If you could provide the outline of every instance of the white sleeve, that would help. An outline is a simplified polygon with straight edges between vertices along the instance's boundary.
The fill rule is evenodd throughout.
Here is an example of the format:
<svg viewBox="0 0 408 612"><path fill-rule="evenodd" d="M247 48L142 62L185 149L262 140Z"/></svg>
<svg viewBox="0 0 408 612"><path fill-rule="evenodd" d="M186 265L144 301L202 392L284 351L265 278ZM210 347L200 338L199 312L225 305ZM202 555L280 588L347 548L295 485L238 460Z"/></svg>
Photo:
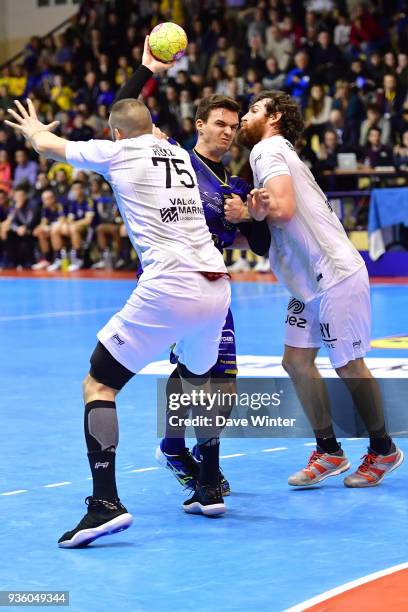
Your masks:
<svg viewBox="0 0 408 612"><path fill-rule="evenodd" d="M103 175L108 173L111 162L118 149L115 142L105 140L92 140L88 141L68 141L66 147L66 156L67 162L76 168L86 170L91 170Z"/></svg>
<svg viewBox="0 0 408 612"><path fill-rule="evenodd" d="M261 151L254 156L254 169L258 178L260 186L264 186L269 179L281 175L289 175L291 174L287 163L281 150L278 148L261 148Z"/></svg>

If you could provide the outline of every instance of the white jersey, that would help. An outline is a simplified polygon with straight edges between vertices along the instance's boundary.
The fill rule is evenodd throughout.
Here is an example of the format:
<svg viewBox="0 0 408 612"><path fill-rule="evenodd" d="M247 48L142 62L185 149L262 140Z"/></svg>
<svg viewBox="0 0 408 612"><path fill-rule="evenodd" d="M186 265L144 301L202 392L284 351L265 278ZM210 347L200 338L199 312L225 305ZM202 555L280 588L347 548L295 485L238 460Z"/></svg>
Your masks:
<svg viewBox="0 0 408 612"><path fill-rule="evenodd" d="M292 176L296 205L295 214L289 222L278 224L269 223L271 234L271 245L269 254L271 267L280 281L286 286L293 295L306 302L315 298L327 289L353 274L364 265L363 259L348 238L343 227L307 166L300 160L291 143L278 134L256 144L250 155L250 162L256 187L263 187L270 178L282 175Z"/></svg>
<svg viewBox="0 0 408 612"><path fill-rule="evenodd" d="M215 248L206 223L195 174L186 150L148 134L138 137L115 141L93 140L86 142L68 142L66 148L67 161L77 168L94 171L102 175L111 185L130 239L138 254L143 268L143 281L163 273L182 273L196 271L227 272L221 253Z"/></svg>

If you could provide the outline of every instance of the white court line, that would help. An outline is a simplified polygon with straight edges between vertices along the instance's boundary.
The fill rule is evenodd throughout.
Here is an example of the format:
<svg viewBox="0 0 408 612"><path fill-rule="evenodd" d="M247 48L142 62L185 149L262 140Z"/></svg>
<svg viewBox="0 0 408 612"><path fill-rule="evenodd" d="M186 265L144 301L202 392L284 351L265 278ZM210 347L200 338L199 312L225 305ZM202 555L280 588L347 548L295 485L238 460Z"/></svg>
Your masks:
<svg viewBox="0 0 408 612"><path fill-rule="evenodd" d="M347 441L351 441L360 440L363 438L346 438Z"/></svg>
<svg viewBox="0 0 408 612"><path fill-rule="evenodd" d="M271 452L286 450L289 448L287 447L278 447L274 448L264 449L260 452L266 452L264 453Z"/></svg>
<svg viewBox="0 0 408 612"><path fill-rule="evenodd" d="M43 485L44 488L54 488L63 486L68 485L73 483L69 481L64 481L64 482L48 484L47 485Z"/></svg>
<svg viewBox="0 0 408 612"><path fill-rule="evenodd" d="M113 307L96 308L94 309L82 310L60 311L44 313L22 315L10 316L0 316L0 322L27 320L57 318L61 317L81 315L90 314L96 314L100 312L110 312L118 310L122 307L119 306L111 306Z"/></svg>
<svg viewBox="0 0 408 612"><path fill-rule="evenodd" d="M304 446L315 446L316 444L316 442L311 442L307 443L304 443Z"/></svg>
<svg viewBox="0 0 408 612"><path fill-rule="evenodd" d="M155 470L159 470L161 468L157 467L149 467L145 468L135 469L129 471L128 473L137 473L151 471Z"/></svg>
<svg viewBox="0 0 408 612"><path fill-rule="evenodd" d="M0 494L1 495L5 496L9 496L18 494L28 492L28 490L14 490L16 491L5 492Z"/></svg>
<svg viewBox="0 0 408 612"><path fill-rule="evenodd" d="M393 566L384 570L381 570L358 579L344 584L340 586L325 592L317 596L285 610L284 612L302 612L315 605L344 592L382 577L396 572L408 568L408 562L407 562Z"/></svg>
<svg viewBox="0 0 408 612"><path fill-rule="evenodd" d="M225 459L244 456L247 454L245 453L234 453L236 454L232 454L220 456L220 459Z"/></svg>

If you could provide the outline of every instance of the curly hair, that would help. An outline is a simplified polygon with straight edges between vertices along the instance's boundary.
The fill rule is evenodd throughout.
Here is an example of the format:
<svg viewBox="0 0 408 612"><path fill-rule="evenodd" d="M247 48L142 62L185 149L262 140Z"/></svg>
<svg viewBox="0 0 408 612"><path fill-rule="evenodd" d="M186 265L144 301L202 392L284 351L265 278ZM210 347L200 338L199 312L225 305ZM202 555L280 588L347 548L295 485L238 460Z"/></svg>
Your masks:
<svg viewBox="0 0 408 612"><path fill-rule="evenodd" d="M293 144L298 141L304 129L304 123L300 108L290 95L282 91L262 91L252 99L250 106L254 105L261 100L266 99L270 100L265 106L267 116L271 116L279 112L282 116L277 126L281 135Z"/></svg>

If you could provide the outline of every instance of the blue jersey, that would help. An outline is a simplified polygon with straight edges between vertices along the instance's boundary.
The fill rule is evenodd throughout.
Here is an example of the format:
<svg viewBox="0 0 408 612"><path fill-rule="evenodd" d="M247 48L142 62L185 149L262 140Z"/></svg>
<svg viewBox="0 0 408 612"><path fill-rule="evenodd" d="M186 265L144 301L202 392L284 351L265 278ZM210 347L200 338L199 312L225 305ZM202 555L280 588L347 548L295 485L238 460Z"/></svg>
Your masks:
<svg viewBox="0 0 408 612"><path fill-rule="evenodd" d="M231 175L225 170L224 182L206 165L194 151L190 151L190 158L198 180L198 186L207 224L212 235L216 246L221 251L232 244L235 238L238 227L225 219L224 208L224 200L233 194L237 195L245 202L248 194L251 188L246 181L239 177Z"/></svg>

